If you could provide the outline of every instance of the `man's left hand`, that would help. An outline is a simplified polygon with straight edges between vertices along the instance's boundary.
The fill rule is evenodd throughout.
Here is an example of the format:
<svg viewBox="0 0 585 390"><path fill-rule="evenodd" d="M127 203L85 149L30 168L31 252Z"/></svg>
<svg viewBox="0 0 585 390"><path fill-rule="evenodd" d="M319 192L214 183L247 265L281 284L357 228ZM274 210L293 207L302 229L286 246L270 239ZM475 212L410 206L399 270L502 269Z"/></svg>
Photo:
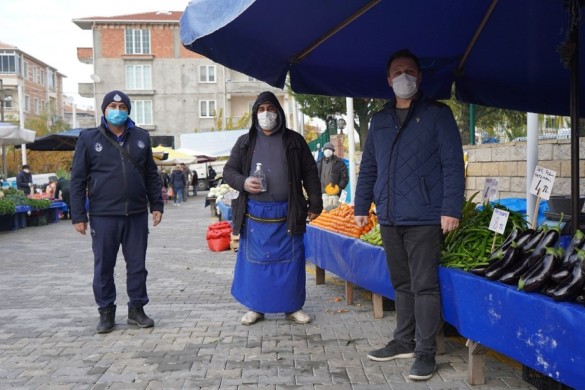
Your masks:
<svg viewBox="0 0 585 390"><path fill-rule="evenodd" d="M162 218L162 213L159 211L153 211L152 214L153 226L156 226L161 222Z"/></svg>
<svg viewBox="0 0 585 390"><path fill-rule="evenodd" d="M441 216L441 226L443 234L447 234L449 232L458 228L459 224L459 219L457 218L446 216Z"/></svg>
<svg viewBox="0 0 585 390"><path fill-rule="evenodd" d="M312 212L308 212L308 220L311 221L312 221L320 215Z"/></svg>

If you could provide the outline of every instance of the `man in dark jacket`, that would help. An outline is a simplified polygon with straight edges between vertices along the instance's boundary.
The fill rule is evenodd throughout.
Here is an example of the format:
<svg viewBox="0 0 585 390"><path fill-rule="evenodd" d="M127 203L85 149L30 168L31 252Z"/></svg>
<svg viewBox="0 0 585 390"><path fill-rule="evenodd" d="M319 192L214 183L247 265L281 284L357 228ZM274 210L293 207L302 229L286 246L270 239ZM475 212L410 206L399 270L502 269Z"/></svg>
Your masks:
<svg viewBox="0 0 585 390"><path fill-rule="evenodd" d="M263 318L265 313L285 313L290 320L304 324L312 319L302 311L305 299L305 262L303 236L306 230L306 220L315 218L322 212L322 199L315 161L305 140L300 134L286 127L286 116L276 96L270 92L262 92L253 106L252 125L249 132L238 138L223 171L223 178L230 187L239 191L239 196L232 201L233 221L233 235L240 235L232 292L233 296L250 310L241 319L241 324L250 325ZM267 189L263 192L261 180L252 175L260 163L265 173ZM307 200L303 193L303 187L307 194Z"/></svg>
<svg viewBox="0 0 585 390"><path fill-rule="evenodd" d="M71 183L71 218L76 231L85 235L87 230L88 214L91 230L94 266L93 290L100 317L97 327L98 334L112 332L115 325L116 295L114 272L118 250L122 246L127 271L128 323L144 327L154 327L154 321L146 315L143 308L149 301L146 287L147 271L145 264L148 234L148 207L152 214L153 226L157 226L162 219L163 205L160 176L153 158L150 138L148 132L136 126L128 116L131 109L131 102L127 95L120 91L111 91L105 95L101 108L103 113L100 127L82 131L77 142L73 161ZM85 208L87 195L89 199L89 210Z"/></svg>
<svg viewBox="0 0 585 390"><path fill-rule="evenodd" d="M23 191L27 195L31 195L31 190L33 186L32 176L29 166L25 164L22 166L22 170L18 174L16 180L17 185L17 189Z"/></svg>
<svg viewBox="0 0 585 390"><path fill-rule="evenodd" d="M329 183L333 186L337 185L339 189L336 194L328 194L331 195L339 195L343 189L345 189L349 181L349 179L347 167L341 158L337 157L334 153L335 149L331 142L327 142L323 148L323 157L317 163L318 172L320 179L322 192L325 193L325 188Z"/></svg>
<svg viewBox="0 0 585 390"><path fill-rule="evenodd" d="M417 57L408 50L401 50L391 56L386 67L389 85L393 88L395 98L373 117L364 147L355 197L355 221L361 227L367 223L371 201L375 204L395 298L397 323L393 339L384 347L366 355L372 360L379 361L416 357L408 378L415 380L425 380L431 378L436 368L436 334L441 324L441 302L438 273L442 235L458 227L465 192L463 153L460 135L452 113L448 106L424 97L418 90L422 75Z"/></svg>

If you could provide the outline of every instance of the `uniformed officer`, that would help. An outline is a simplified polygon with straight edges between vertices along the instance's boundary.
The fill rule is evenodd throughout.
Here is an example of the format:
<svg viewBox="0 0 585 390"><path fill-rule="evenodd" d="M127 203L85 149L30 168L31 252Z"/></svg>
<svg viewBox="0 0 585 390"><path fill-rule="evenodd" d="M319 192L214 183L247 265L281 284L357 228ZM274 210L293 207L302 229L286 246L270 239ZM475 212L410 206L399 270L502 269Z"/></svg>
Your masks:
<svg viewBox="0 0 585 390"><path fill-rule="evenodd" d="M97 327L97 333L109 333L115 328L116 292L114 280L114 270L118 251L121 244L127 267L128 322L145 328L154 326L154 321L146 315L143 308L149 301L146 285L147 273L145 263L148 233L148 206L152 214L153 226L157 226L162 219L163 205L160 176L153 158L150 138L148 132L136 126L128 116L131 109L130 99L125 93L115 90L105 95L101 108L103 113L100 126L82 131L77 142L73 162L71 178L71 218L76 231L85 236L89 219L94 257L93 291L100 317ZM88 199L88 209L86 209L86 195Z"/></svg>

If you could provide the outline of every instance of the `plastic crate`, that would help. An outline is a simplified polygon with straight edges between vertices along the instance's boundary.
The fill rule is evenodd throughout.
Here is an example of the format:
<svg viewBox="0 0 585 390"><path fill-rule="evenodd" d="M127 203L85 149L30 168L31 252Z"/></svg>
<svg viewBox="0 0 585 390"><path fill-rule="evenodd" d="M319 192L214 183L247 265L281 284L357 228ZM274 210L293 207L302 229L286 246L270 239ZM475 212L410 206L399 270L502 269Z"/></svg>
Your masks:
<svg viewBox="0 0 585 390"><path fill-rule="evenodd" d="M530 384L535 387L539 390L573 390L573 388L563 384L527 366L523 365L522 368L522 377L524 381Z"/></svg>

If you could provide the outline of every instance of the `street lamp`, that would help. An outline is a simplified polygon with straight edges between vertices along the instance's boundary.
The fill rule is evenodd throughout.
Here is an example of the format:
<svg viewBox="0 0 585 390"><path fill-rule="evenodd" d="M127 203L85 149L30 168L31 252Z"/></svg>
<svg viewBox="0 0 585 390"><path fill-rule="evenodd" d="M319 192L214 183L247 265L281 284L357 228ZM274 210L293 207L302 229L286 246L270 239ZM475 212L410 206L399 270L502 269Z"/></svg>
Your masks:
<svg viewBox="0 0 585 390"><path fill-rule="evenodd" d="M340 129L340 133L344 135L343 130L346 126L347 123L346 122L343 118L339 118L337 121L338 128Z"/></svg>

